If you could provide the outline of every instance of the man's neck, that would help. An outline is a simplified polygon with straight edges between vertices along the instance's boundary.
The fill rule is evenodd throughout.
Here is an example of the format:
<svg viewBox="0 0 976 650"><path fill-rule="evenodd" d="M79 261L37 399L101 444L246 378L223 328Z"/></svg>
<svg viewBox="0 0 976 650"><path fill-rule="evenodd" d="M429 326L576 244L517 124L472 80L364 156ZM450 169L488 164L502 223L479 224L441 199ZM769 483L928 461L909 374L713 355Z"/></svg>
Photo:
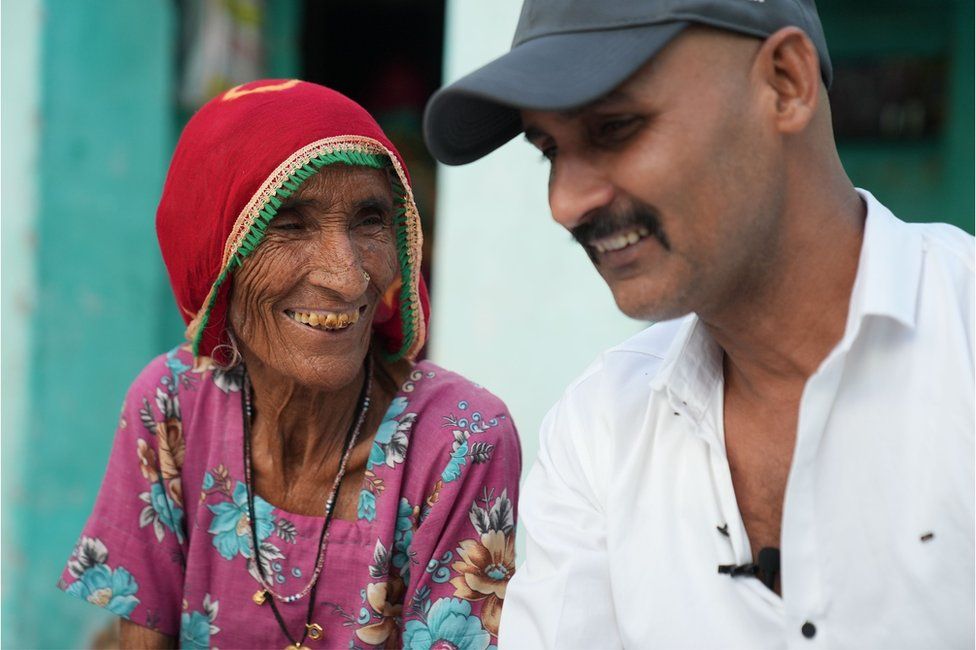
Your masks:
<svg viewBox="0 0 976 650"><path fill-rule="evenodd" d="M823 195L803 197L789 208L797 211L783 218L788 220L780 256L753 289L729 300L723 308L699 316L725 354L724 369L727 383L733 382L743 396L761 399L783 393L799 396L804 384L843 336L863 238L865 205L849 185L848 190L831 194L835 201L824 200Z"/></svg>

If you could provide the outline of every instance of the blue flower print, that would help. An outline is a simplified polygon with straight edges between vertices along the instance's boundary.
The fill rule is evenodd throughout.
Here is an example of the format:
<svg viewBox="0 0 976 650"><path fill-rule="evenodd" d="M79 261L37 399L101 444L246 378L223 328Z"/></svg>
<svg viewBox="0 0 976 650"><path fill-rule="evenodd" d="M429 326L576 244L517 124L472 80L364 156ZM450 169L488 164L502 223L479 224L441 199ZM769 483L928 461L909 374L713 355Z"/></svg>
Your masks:
<svg viewBox="0 0 976 650"><path fill-rule="evenodd" d="M464 440L452 453L447 466L442 473L442 480L446 483L456 480L460 476L462 467L466 464L466 456L468 452L468 441Z"/></svg>
<svg viewBox="0 0 976 650"><path fill-rule="evenodd" d="M180 636L180 647L184 648L201 649L205 650L210 647L210 621L207 616L197 611L185 612L181 615Z"/></svg>
<svg viewBox="0 0 976 650"><path fill-rule="evenodd" d="M390 404L376 433L367 463L367 470L384 464L391 467L404 461L407 445L407 432L415 419L415 414L408 414L398 422L397 418L403 414L409 403L405 397L397 397Z"/></svg>
<svg viewBox="0 0 976 650"><path fill-rule="evenodd" d="M207 506L215 516L208 529L209 533L214 534L213 545L224 558L230 560L239 554L248 559L252 555L250 530L248 524L247 489L243 482L237 481L233 494L233 502L224 502ZM262 542L270 536L274 529L273 506L255 494L254 501L258 542Z"/></svg>
<svg viewBox="0 0 976 650"><path fill-rule="evenodd" d="M85 570L78 580L68 586L65 592L84 599L105 609L119 616L128 618L140 601L135 595L138 590L138 584L130 573L122 567L117 567L114 571L103 564L97 564Z"/></svg>
<svg viewBox="0 0 976 650"><path fill-rule="evenodd" d="M358 518L368 521L374 521L376 513L376 496L367 489L363 489L360 493L357 508L357 514Z"/></svg>
<svg viewBox="0 0 976 650"><path fill-rule="evenodd" d="M394 567L401 569L401 575L405 583L409 583L409 572L410 548L413 537L413 521L414 509L405 498L400 499L394 535L394 540L392 562Z"/></svg>
<svg viewBox="0 0 976 650"><path fill-rule="evenodd" d="M168 495L160 482L154 482L150 488L150 503L159 521L176 535L178 542L183 543L182 523L183 517L183 510L177 506L170 496Z"/></svg>
<svg viewBox="0 0 976 650"><path fill-rule="evenodd" d="M388 408L379 427L374 440L384 444L390 442L397 428L395 419L403 413L408 405L408 400L401 396L394 399Z"/></svg>
<svg viewBox="0 0 976 650"><path fill-rule="evenodd" d="M170 372L171 380L168 381L164 379L163 384L168 386L170 393L175 393L181 379L192 367L183 362L177 355L179 351L179 346L169 351L166 355L166 365Z"/></svg>
<svg viewBox="0 0 976 650"><path fill-rule="evenodd" d="M206 649L211 647L211 638L220 632L220 628L215 624L219 609L219 604L208 592L202 601L203 611L186 611L181 615L180 624L180 648ZM187 607L186 600L183 607Z"/></svg>
<svg viewBox="0 0 976 650"><path fill-rule="evenodd" d="M367 469L372 469L377 466L385 464L386 458L386 453L382 445L374 439L367 463Z"/></svg>
<svg viewBox="0 0 976 650"><path fill-rule="evenodd" d="M419 620L411 620L406 623L403 640L404 648L411 650L447 649L468 650L487 650L490 643L490 634L483 628L480 620L471 614L471 603L455 598L443 598L436 601L431 607L427 615L426 623Z"/></svg>

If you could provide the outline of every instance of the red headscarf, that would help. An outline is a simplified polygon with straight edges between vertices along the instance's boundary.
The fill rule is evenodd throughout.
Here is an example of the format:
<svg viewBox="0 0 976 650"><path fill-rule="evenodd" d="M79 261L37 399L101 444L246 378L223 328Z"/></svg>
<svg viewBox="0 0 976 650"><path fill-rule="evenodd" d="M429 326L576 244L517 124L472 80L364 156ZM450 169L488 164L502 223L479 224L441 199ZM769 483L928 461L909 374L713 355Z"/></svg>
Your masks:
<svg viewBox="0 0 976 650"><path fill-rule="evenodd" d="M283 199L325 164L390 165L400 183L393 183L398 205L395 222L400 278L387 293L374 318L374 331L390 358L413 358L424 344L429 313L427 293L420 272L422 233L409 179L401 157L370 115L355 102L328 88L297 80L260 80L232 88L204 105L187 124L176 147L157 212L157 233L164 261L196 356L213 356L217 346L226 342L227 312L232 274L262 240L265 228Z"/></svg>

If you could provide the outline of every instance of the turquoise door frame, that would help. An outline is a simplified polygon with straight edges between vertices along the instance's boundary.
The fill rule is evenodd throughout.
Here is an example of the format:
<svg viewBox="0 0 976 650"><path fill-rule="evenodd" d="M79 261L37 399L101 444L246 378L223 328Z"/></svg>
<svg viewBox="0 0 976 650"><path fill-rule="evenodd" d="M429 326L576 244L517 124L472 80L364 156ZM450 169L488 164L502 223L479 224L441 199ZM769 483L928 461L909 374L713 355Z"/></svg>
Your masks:
<svg viewBox="0 0 976 650"><path fill-rule="evenodd" d="M38 162L30 177L34 180L36 249L19 251L17 263L34 266L34 305L26 320L31 339L25 375L27 408L22 430L3 432L18 439L16 458L4 460L17 464L17 485L5 485L4 519L11 524L4 537L3 644L12 648L59 648L84 646L108 617L91 605L61 594L54 585L89 512L104 470L126 386L145 363L163 349L161 324L173 322L162 314L172 302L155 242L154 214L173 140L172 94L176 4L168 0L44 0L40 34ZM4 58L17 55L4 48Z"/></svg>

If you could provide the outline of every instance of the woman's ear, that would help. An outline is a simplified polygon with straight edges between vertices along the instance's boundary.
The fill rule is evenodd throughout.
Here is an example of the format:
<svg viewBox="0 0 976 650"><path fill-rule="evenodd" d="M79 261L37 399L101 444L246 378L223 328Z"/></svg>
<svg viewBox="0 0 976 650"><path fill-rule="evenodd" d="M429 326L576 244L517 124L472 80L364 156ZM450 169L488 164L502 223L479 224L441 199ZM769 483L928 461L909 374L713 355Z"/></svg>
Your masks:
<svg viewBox="0 0 976 650"><path fill-rule="evenodd" d="M774 114L778 130L786 135L802 132L813 118L818 105L820 88L822 84L818 52L809 37L798 27L785 27L767 38L756 55L754 71L760 76L760 81L773 91L775 100Z"/></svg>

